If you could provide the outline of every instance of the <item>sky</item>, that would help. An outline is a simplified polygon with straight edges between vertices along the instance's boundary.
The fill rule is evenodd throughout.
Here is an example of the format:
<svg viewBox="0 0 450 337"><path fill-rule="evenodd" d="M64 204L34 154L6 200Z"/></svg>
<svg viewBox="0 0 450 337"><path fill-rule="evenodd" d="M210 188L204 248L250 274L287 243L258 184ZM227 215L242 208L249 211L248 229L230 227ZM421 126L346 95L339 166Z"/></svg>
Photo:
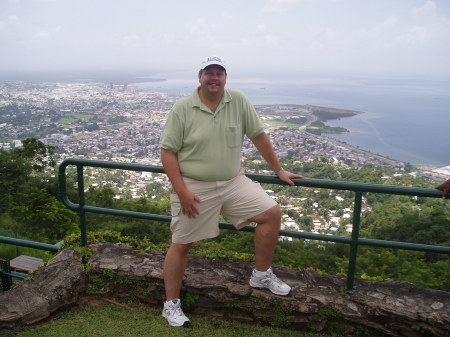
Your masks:
<svg viewBox="0 0 450 337"><path fill-rule="evenodd" d="M450 79L450 0L202 0L0 0L0 70L108 70L147 69L156 72L197 70L203 58L209 55L219 55L226 59L230 71L297 73L302 72L402 75L437 76Z"/></svg>

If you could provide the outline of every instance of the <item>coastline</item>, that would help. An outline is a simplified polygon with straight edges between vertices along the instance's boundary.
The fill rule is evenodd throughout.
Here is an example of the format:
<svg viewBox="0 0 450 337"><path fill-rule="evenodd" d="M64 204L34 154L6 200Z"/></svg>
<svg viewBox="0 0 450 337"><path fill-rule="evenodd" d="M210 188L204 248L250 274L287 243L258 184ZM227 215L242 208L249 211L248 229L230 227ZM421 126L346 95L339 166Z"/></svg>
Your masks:
<svg viewBox="0 0 450 337"><path fill-rule="evenodd" d="M266 109L262 114L279 115L292 115L292 117L300 117L302 114L315 117L308 120L309 124L320 118L329 126L329 122L339 123L360 119L372 121L372 111L368 112L356 103L352 106L348 108L343 108L335 107L330 104L298 104L292 103L276 104L268 103L270 104L258 105L255 104L255 108L262 107ZM163 92L171 96L177 97L191 91L190 87L186 86L186 82L178 82L175 87L171 81L167 80L165 81L146 82L147 86L137 86L133 84L129 86L129 90L121 86L111 86L99 83L85 82L80 83L81 86L93 84L99 88L99 93L105 94L108 97L113 96L117 99L134 96L133 92L139 97ZM336 136L345 135L359 135L364 134L364 130L343 125L350 132L335 134L324 133L320 136L329 139L330 139L344 146L353 148L359 151L394 162L411 163L413 167L431 169L449 166L427 162L426 160L418 162L412 161L406 161L402 159L392 159L400 157L392 155L385 155L391 149L388 147L383 148L389 150L382 153L378 150L341 139L336 138ZM50 104L56 106L60 101L54 98L55 93L52 93L53 87L49 85L42 84L39 88L40 93L43 104ZM272 91L268 85L265 90L261 90L258 84L258 92L264 91L265 99L272 101L279 101L286 102L294 98L298 88L295 88L295 92L286 93L286 97L273 95ZM67 81L60 84L65 88L62 92L60 88L56 95L64 94L66 98L74 100L76 98L70 96L71 89L68 85L66 89ZM445 158L447 157L445 151L439 150ZM319 117L312 113L319 111ZM298 111L289 111L291 107ZM174 104L168 99L167 104ZM254 101L251 97L251 89L250 92L250 101ZM312 103L315 99L307 100ZM442 141L439 148L442 149ZM148 108L143 110L152 111ZM277 87L279 91L282 87ZM168 105L166 109L171 109ZM36 101L35 96L32 100ZM87 96L86 99L92 99ZM154 87L158 87L157 91ZM355 97L354 93L351 97ZM423 125L419 126L423 129ZM358 107L361 109L354 109Z"/></svg>
<svg viewBox="0 0 450 337"><path fill-rule="evenodd" d="M336 108L351 111L365 111L350 118L342 118L328 120L327 125L334 127L343 127L351 132L336 134L335 138L346 143L394 158L417 165L450 166L450 147L446 147L447 139L446 121L450 104L450 81L445 81L426 78L380 78L376 76L364 76L356 77L345 74L292 74L285 76L262 73L229 76L228 86L243 91L254 105L267 104L275 105L286 104L296 104ZM18 72L23 81L27 77L32 82L47 82L80 80L84 83L92 83L119 86L127 86L151 92L185 95L190 94L196 86L195 74L186 71L168 72L157 70L151 70L111 70L105 71L91 70L43 73L37 72Z"/></svg>
<svg viewBox="0 0 450 337"><path fill-rule="evenodd" d="M331 118L322 120L325 125L328 120L338 120L342 118L348 118L366 113L363 111L357 111L353 110L328 107L294 104L269 104L265 105L255 105L257 112L262 116L272 118L276 120L282 118L288 121L290 117L300 117L305 119L305 124L298 127L298 129L309 133L308 126L315 122L321 120L313 111L325 111L332 112ZM366 157L374 158L381 162L393 167L404 167L408 166L413 169L415 168L417 172L412 174L427 176L429 178L436 181L445 180L450 178L450 166L442 165L435 165L428 163L415 164L378 153L344 141L334 138L335 133L323 133L315 136L325 138L339 146L349 149L353 152L357 152ZM295 126L284 126L276 125L272 127L276 129L283 127L296 128ZM349 130L349 133L356 133L359 131ZM447 175L447 166L449 172Z"/></svg>
<svg viewBox="0 0 450 337"><path fill-rule="evenodd" d="M303 132L307 132L321 138L325 137L340 146L345 147L369 156L379 158L381 162L385 162L392 166L405 165L406 163L400 160L394 159L387 156L375 153L333 138L327 134L316 134L309 131L309 126L319 120L326 124L326 119L322 120L314 113L317 111L332 111L334 119L349 117L364 113L365 112L345 109L317 106L291 104L257 105L255 107L259 115L265 118L271 118L276 119L283 118L289 120L290 117L304 117L305 123L297 127L287 126L286 127L300 130ZM281 128L286 126L272 126L276 129Z"/></svg>

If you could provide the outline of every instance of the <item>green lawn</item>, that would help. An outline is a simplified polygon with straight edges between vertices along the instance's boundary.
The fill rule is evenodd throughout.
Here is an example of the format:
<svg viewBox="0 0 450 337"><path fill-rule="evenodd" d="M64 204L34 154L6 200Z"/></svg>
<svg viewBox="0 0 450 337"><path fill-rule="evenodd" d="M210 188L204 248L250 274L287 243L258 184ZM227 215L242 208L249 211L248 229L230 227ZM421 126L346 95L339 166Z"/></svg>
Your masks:
<svg viewBox="0 0 450 337"><path fill-rule="evenodd" d="M58 313L49 320L31 327L24 327L22 331L14 336L27 337L152 337L162 337L166 336L175 337L278 337L328 337L337 335L310 333L303 333L293 330L282 329L232 322L222 319L189 314L193 326L186 328L178 328L170 327L161 315L161 310L144 304L133 303L125 305L104 304L100 305L87 305Z"/></svg>

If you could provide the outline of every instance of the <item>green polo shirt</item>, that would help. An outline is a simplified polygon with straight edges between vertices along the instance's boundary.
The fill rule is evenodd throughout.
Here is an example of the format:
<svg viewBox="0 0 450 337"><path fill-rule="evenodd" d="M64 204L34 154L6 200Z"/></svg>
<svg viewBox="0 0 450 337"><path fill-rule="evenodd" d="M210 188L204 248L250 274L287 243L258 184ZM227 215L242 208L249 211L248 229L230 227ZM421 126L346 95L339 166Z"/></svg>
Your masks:
<svg viewBox="0 0 450 337"><path fill-rule="evenodd" d="M240 91L226 89L222 101L214 113L200 101L197 89L190 95L181 99L175 104L170 112L161 137L160 144L162 148L176 152L182 175L198 180L207 181L230 180L239 173L241 151L244 135L251 139L264 132L264 126L251 103Z"/></svg>

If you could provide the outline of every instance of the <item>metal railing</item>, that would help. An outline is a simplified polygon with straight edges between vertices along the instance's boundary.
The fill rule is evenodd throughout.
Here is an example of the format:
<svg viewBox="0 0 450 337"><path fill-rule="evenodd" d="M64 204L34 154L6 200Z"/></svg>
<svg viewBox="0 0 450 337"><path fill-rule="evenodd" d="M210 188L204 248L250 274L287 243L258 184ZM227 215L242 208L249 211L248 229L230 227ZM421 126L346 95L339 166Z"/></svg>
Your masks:
<svg viewBox="0 0 450 337"><path fill-rule="evenodd" d="M361 209L363 192L367 192L437 198L442 198L442 192L436 189L387 185L314 179L303 178L293 180L296 186L301 186L351 191L355 192L353 215L353 229L350 237L284 230L280 230L280 235L295 238L299 238L350 244L349 261L347 276L346 290L353 290L358 246L361 245L437 253L450 254L450 247L438 246L392 241L359 238ZM81 245L87 245L86 228L86 212L114 215L169 222L172 218L168 216L90 206L85 204L84 167L97 167L111 169L117 169L158 173L165 173L163 168L159 166L93 160L75 159L66 159L60 164L58 172L59 187L62 201L66 207L79 213L80 220L81 240ZM68 199L67 190L66 167L73 164L77 169L78 197L78 205ZM262 183L288 185L274 176L247 174L250 179ZM230 229L235 230L234 226L228 223L219 223L220 229ZM245 226L241 231L253 232L256 228L252 226Z"/></svg>
<svg viewBox="0 0 450 337"><path fill-rule="evenodd" d="M53 252L57 252L63 243L63 240L55 244L50 244L39 242L26 240L15 238L0 236L0 243L31 248ZM11 269L8 261L2 261L0 271L0 278L2 282L2 291L9 290L12 284L12 278L23 279L29 276L29 274L15 271Z"/></svg>

